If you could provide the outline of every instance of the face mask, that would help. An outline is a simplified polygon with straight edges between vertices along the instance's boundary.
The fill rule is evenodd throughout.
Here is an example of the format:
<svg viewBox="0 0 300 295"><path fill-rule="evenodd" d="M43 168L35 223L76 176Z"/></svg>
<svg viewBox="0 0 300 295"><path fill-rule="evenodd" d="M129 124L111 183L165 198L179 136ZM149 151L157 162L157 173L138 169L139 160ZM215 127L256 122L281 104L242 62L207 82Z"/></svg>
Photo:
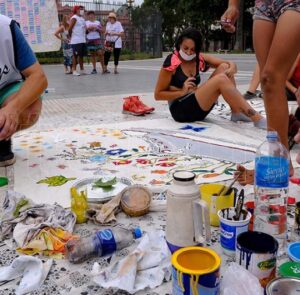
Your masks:
<svg viewBox="0 0 300 295"><path fill-rule="evenodd" d="M196 56L196 54L189 55L184 52L184 51L180 49L179 53L183 60L188 61L189 61L193 60Z"/></svg>
<svg viewBox="0 0 300 295"><path fill-rule="evenodd" d="M84 14L84 10L80 10L80 15L83 16Z"/></svg>

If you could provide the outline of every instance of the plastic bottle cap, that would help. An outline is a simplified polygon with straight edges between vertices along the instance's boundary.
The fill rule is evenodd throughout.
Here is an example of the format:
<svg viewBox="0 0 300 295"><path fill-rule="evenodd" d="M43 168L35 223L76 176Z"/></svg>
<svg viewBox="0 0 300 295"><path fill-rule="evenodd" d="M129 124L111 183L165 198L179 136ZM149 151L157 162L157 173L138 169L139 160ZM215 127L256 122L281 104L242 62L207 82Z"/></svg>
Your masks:
<svg viewBox="0 0 300 295"><path fill-rule="evenodd" d="M267 134L267 139L278 139L278 133L275 131L268 131Z"/></svg>
<svg viewBox="0 0 300 295"><path fill-rule="evenodd" d="M134 233L135 239L137 239L141 237L142 237L142 232L140 228L138 227L134 229Z"/></svg>
<svg viewBox="0 0 300 295"><path fill-rule="evenodd" d="M8 185L8 178L4 177L0 177L0 187L4 187L4 186Z"/></svg>
<svg viewBox="0 0 300 295"><path fill-rule="evenodd" d="M282 277L289 277L300 278L300 263L294 262L287 262L283 264L279 267L279 272Z"/></svg>

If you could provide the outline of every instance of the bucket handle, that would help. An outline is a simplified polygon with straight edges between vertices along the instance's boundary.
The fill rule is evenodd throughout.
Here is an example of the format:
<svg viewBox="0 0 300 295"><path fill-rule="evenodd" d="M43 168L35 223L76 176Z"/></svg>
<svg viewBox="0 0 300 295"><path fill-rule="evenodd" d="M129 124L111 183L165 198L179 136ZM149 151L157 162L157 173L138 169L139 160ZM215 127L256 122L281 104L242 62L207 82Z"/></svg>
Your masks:
<svg viewBox="0 0 300 295"><path fill-rule="evenodd" d="M203 244L205 241L210 244L211 238L211 232L210 223L209 208L207 204L208 203L203 200L195 200L193 203L193 208L194 232L194 236L195 242ZM205 238L204 235L203 224L205 228Z"/></svg>

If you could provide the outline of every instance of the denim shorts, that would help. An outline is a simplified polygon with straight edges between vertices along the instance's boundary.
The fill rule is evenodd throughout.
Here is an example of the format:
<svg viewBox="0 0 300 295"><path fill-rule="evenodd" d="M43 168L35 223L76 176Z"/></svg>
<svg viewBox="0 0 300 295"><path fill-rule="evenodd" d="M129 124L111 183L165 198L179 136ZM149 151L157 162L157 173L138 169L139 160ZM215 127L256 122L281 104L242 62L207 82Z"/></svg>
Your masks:
<svg viewBox="0 0 300 295"><path fill-rule="evenodd" d="M278 19L285 11L289 10L293 10L299 12L300 12L300 0L256 0L255 3L255 11L253 19L256 20L265 20L270 21L276 23Z"/></svg>

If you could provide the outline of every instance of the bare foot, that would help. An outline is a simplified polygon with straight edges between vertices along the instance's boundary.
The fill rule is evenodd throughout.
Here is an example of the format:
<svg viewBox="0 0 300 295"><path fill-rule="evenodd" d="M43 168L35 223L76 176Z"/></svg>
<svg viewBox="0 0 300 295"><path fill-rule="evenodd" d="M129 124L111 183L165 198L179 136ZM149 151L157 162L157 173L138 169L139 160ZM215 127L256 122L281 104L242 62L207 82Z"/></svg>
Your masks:
<svg viewBox="0 0 300 295"><path fill-rule="evenodd" d="M244 186L248 184L254 185L254 170L249 170L245 168L245 167L241 165L237 165L237 170L234 174L234 176L237 176L237 174L240 174L237 180L238 180L239 184L243 185Z"/></svg>

